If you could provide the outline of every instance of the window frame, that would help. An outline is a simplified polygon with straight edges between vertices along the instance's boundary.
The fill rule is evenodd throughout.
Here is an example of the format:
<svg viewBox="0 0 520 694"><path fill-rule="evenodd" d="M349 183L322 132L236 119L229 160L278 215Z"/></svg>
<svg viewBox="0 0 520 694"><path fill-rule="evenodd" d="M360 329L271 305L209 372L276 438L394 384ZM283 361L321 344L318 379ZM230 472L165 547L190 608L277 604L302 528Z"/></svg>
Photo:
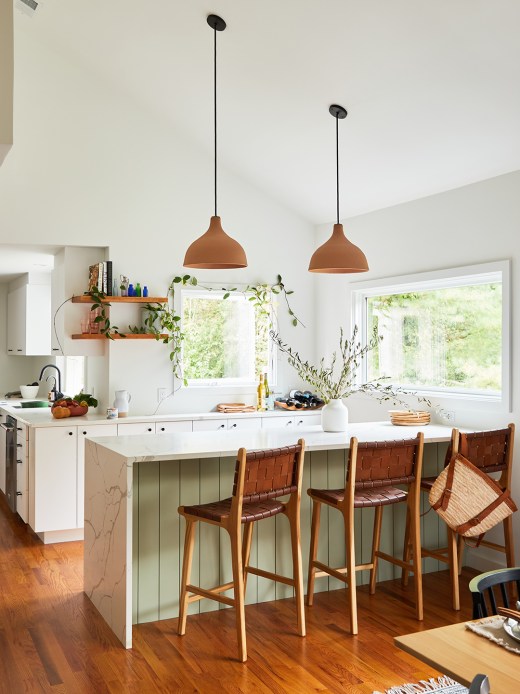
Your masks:
<svg viewBox="0 0 520 694"><path fill-rule="evenodd" d="M413 390L423 396L497 403L507 408L508 412L512 412L511 361L511 260L502 260L493 262L379 279L369 280L354 283L350 286L352 314L352 327L358 324L361 341L365 344L368 338L367 331L368 316L367 307L367 299L374 296L386 295L470 285L501 281L502 285L502 370L501 374L502 388L499 394L487 394L480 391L460 390L452 388L413 386ZM366 380L367 376L367 364L365 359L361 371L361 377Z"/></svg>
<svg viewBox="0 0 520 694"><path fill-rule="evenodd" d="M207 389L212 392L216 390L234 392L242 390L250 391L258 386L256 373L253 379L243 378L201 379L188 379L188 385L183 387L189 389ZM183 287L179 294L179 314L181 318L181 329L184 334L184 299L188 296L197 296L215 299L219 297L223 300L223 296L229 291L217 289L203 289L199 287ZM274 387L277 382L277 367L276 350L273 342L268 336L268 362L267 366L268 380L270 388ZM241 299L247 302L252 293L239 290L224 301ZM276 318L272 293L270 303L270 319L271 325ZM184 363L184 343L182 349L182 363Z"/></svg>

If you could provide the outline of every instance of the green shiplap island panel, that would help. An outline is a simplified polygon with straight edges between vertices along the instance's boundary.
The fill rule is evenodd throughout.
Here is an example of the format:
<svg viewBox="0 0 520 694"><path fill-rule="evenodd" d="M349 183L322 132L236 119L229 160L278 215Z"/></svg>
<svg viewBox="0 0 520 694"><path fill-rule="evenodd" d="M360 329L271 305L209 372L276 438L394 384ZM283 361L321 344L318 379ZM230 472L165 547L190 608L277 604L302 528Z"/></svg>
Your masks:
<svg viewBox="0 0 520 694"><path fill-rule="evenodd" d="M133 465L133 623L138 623L177 617L185 524L176 511L179 505L204 503L231 496L235 461L234 457L147 462ZM340 488L344 485L348 450L330 450L306 453L303 479L301 513L302 556L305 586L307 579L312 506L306 488ZM200 523L196 536L191 582L207 588L231 580L230 542L227 533L204 523ZM258 522L253 535L251 564L270 571L292 574L289 525L286 518L280 516ZM343 520L340 513L323 505L322 510L318 559L344 567L345 549ZM405 517L404 504L401 508L389 508L384 511L381 550L402 555ZM248 576L246 603L262 602L292 596L293 588L260 577ZM371 553L373 510L365 509L355 511L356 562L369 562ZM423 541L426 546L436 547L445 544L445 529L432 511L421 520ZM447 447L446 443L430 443L425 445L425 474L434 475L442 470ZM381 560L377 580L384 580L399 575L400 569ZM344 587L339 580L324 577L316 580L315 592ZM190 605L190 613L219 609L219 603L202 599ZM425 572L438 570L439 562L425 559ZM367 571L357 574L357 583L367 583L369 576ZM428 509L427 496L423 494L422 504Z"/></svg>

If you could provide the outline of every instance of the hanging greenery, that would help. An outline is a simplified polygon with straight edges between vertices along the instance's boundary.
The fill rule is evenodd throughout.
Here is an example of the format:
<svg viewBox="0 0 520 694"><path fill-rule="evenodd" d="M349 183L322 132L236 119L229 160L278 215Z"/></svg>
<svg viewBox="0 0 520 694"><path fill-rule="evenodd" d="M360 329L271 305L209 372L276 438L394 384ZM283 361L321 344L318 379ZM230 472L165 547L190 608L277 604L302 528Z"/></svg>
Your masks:
<svg viewBox="0 0 520 694"><path fill-rule="evenodd" d="M143 327L129 326L129 332L136 334L153 334L157 340L170 345L170 359L174 376L187 385L183 372L182 359L182 343L185 337L181 327L181 315L175 311L175 293L178 288L189 287L198 287L208 291L217 291L224 292L222 299L227 299L233 294L241 294L250 302L259 313L269 317L271 330L275 327L276 312L272 310L272 298L274 294L283 297L292 326L303 325L292 309L289 298L294 292L286 288L279 274L274 284L260 283L240 288L234 286L217 288L199 284L195 276L186 274L173 277L167 292L172 301L167 304L151 302L140 305L146 312ZM118 327L112 324L107 310L110 306L110 297L96 289L89 292L93 300L91 311L99 312L94 321L100 325L100 333L108 339L114 339L114 335L125 336Z"/></svg>

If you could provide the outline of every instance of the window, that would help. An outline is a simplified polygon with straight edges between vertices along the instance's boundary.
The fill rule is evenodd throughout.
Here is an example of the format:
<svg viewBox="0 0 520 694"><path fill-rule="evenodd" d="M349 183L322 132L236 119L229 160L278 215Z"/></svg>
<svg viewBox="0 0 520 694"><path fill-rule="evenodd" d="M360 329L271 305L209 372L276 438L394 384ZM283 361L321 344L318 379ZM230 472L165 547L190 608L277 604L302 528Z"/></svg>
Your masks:
<svg viewBox="0 0 520 694"><path fill-rule="evenodd" d="M268 372L269 383L274 383L274 363L269 332L271 319L270 312L261 311L254 306L250 296L238 293L229 295L224 299L225 292L204 290L186 290L181 293L182 306L181 311L183 332L185 336L183 343L183 364L184 374L190 386L215 385L253 385L257 383L259 373Z"/></svg>
<svg viewBox="0 0 520 694"><path fill-rule="evenodd" d="M376 349L369 353L365 365L365 378L370 379L386 376L394 383L416 391L507 400L509 396L509 262L502 262L380 281L358 283L353 286L354 319L360 326L364 339L375 329L383 338Z"/></svg>
<svg viewBox="0 0 520 694"><path fill-rule="evenodd" d="M69 356L65 357L56 357L56 365L60 369L62 378L62 391L71 397L82 392L85 386L85 357L81 356ZM54 375L56 371L49 371L49 375Z"/></svg>

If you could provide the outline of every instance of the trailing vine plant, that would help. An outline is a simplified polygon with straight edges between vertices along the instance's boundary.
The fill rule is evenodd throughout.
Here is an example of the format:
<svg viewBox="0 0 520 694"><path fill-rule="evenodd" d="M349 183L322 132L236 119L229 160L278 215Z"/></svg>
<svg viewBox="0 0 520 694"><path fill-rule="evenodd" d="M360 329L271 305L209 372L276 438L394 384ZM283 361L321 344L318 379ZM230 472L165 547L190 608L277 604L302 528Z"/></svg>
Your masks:
<svg viewBox="0 0 520 694"><path fill-rule="evenodd" d="M282 296L293 327L303 324L291 307L289 297L294 291L286 288L279 274L273 284L261 283L250 285L240 289L234 286L218 288L199 284L195 276L186 274L173 277L168 288L168 294L171 298L171 305L153 302L143 303L141 307L146 311L143 327L129 326L129 331L134 334L153 334L157 340L170 345L170 359L174 376L187 386L187 380L183 375L182 360L182 343L185 338L181 325L181 317L175 307L175 293L178 288L189 287L198 287L208 291L223 291L223 301L235 293L243 294L260 314L268 317L270 321L270 330L274 328L277 321L276 313L271 303L272 295ZM108 339L114 339L114 335L125 336L116 325L111 324L109 314L107 310L110 306L110 297L94 287L89 293L93 300L91 311L99 311L94 320L100 327L100 333Z"/></svg>

